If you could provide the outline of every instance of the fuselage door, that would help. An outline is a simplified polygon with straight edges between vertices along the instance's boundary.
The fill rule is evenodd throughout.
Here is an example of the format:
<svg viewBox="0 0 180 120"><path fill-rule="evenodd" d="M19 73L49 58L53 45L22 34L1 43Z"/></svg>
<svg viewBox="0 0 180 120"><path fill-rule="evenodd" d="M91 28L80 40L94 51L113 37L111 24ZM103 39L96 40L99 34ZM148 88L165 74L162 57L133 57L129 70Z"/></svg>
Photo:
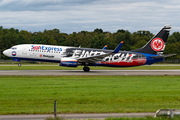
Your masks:
<svg viewBox="0 0 180 120"><path fill-rule="evenodd" d="M22 54L27 54L27 49L28 48L24 47L22 49Z"/></svg>
<svg viewBox="0 0 180 120"><path fill-rule="evenodd" d="M142 55L140 53L138 56L138 63L141 63L142 61Z"/></svg>

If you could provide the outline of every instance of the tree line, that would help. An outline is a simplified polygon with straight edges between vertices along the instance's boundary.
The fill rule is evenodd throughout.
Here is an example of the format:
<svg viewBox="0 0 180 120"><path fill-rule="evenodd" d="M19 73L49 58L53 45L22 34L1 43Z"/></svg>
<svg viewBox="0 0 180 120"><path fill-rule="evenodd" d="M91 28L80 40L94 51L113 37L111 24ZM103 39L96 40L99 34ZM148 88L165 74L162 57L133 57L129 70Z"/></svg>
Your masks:
<svg viewBox="0 0 180 120"><path fill-rule="evenodd" d="M1 25L0 27L0 39L1 59L5 60L10 58L8 58L2 54L3 51L15 45L22 44L44 44L51 45L70 46L79 47L79 46L83 47L92 48L96 48L101 49L106 45L108 45L107 49L115 49L115 48L121 41L125 41L121 49L122 50L126 50L126 51L140 48L146 44L154 35L154 34L149 31L139 31L131 33L127 30L120 29L115 32L116 33L105 32L101 29L98 28L91 32L85 31L77 32L79 33L73 32L72 34L62 33L61 33L59 29L47 30L42 31L44 32L29 32L25 30L18 31L20 30L12 28L8 29L4 29ZM180 34L179 32L175 32L170 35L169 36L164 53L165 54L170 54L174 53L178 55L169 58L172 59L180 59Z"/></svg>

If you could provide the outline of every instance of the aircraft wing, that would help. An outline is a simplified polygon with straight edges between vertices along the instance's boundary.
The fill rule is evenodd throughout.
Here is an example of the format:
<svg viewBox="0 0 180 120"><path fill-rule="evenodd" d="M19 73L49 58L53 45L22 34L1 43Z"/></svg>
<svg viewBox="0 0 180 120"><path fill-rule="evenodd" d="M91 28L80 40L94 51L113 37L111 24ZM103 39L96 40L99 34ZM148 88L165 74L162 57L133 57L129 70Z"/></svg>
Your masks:
<svg viewBox="0 0 180 120"><path fill-rule="evenodd" d="M95 56L88 57L76 59L78 60L78 62L93 63L98 62L98 61L102 61L103 58L114 54L116 53L108 53L106 54Z"/></svg>
<svg viewBox="0 0 180 120"><path fill-rule="evenodd" d="M77 59L78 61L79 62L92 63L98 62L103 60L103 58L108 56L113 55L119 52L120 49L123 43L123 40L116 48L113 52L108 53L96 56L94 56L82 58Z"/></svg>

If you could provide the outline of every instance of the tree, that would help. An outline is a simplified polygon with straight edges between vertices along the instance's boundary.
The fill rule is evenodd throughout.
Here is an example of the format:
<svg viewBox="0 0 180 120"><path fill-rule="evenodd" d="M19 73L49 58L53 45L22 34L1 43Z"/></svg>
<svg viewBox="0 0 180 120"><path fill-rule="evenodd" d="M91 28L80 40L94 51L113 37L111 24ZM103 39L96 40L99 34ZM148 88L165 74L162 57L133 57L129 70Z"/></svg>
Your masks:
<svg viewBox="0 0 180 120"><path fill-rule="evenodd" d="M29 32L24 30L22 30L19 32L19 36L22 36L24 40L24 41L21 42L21 44L24 43L30 43L30 38L31 40L32 33Z"/></svg>
<svg viewBox="0 0 180 120"><path fill-rule="evenodd" d="M175 32L170 36L173 36L179 43L180 41L180 33L179 32Z"/></svg>
<svg viewBox="0 0 180 120"><path fill-rule="evenodd" d="M46 44L55 45L68 46L72 46L79 47L79 46L92 48L96 48L103 49L101 48L105 45L109 45L107 49L115 49L115 48L121 41L125 41L121 49L122 50L128 50L137 49L143 47L154 35L149 31L139 31L132 33L131 33L127 30L120 29L115 32L116 33L105 32L104 33L102 29L97 28L92 32L85 31L77 32L79 33L74 32L71 34L61 33L59 29L47 30L42 31L44 32L36 32L32 33L24 30L19 31L19 30L14 28L6 29L4 29L1 25L0 28L0 46L1 52L4 50L9 48L13 46L13 45L29 43L32 44ZM165 54L175 53L178 55L173 57L173 59L178 58L180 58L180 34L179 32L175 32L170 35L169 36L164 53ZM3 55L2 54L2 58L4 59L8 58Z"/></svg>
<svg viewBox="0 0 180 120"><path fill-rule="evenodd" d="M131 35L129 31L127 31L123 33L121 32L117 33L116 42L117 40L116 44L117 42L117 46L121 41L124 41L123 45L121 49L122 50L130 50L132 44L131 43Z"/></svg>
<svg viewBox="0 0 180 120"><path fill-rule="evenodd" d="M120 29L116 32L119 33L125 33L126 31L122 29Z"/></svg>
<svg viewBox="0 0 180 120"><path fill-rule="evenodd" d="M17 38L16 44L26 44L27 42L23 36L21 35L19 35L18 40Z"/></svg>
<svg viewBox="0 0 180 120"><path fill-rule="evenodd" d="M3 26L0 26L0 30L3 30Z"/></svg>
<svg viewBox="0 0 180 120"><path fill-rule="evenodd" d="M94 32L99 33L103 33L103 30L101 29L96 28L94 31Z"/></svg>

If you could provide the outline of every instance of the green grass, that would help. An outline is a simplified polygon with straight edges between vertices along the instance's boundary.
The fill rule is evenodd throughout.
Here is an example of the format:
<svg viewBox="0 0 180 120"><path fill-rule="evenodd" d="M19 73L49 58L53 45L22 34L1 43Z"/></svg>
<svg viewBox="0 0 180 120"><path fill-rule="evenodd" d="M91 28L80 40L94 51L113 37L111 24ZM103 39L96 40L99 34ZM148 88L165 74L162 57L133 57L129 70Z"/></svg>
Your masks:
<svg viewBox="0 0 180 120"><path fill-rule="evenodd" d="M140 112L155 112L159 109L166 108L171 108L180 109L180 76L45 76L0 76L0 114L38 114L53 113L53 106L55 99L57 102L57 112L60 113L113 113Z"/></svg>
<svg viewBox="0 0 180 120"><path fill-rule="evenodd" d="M8 66L0 66L0 70L82 70L83 68L83 66L78 66L77 68L69 67L62 67L57 65L55 66L42 65L36 66L29 66L25 65L25 66L22 65L21 67L15 66L10 66L6 65ZM170 69L180 69L180 66L146 66L130 67L95 67L93 66L89 68L92 70L155 70Z"/></svg>

